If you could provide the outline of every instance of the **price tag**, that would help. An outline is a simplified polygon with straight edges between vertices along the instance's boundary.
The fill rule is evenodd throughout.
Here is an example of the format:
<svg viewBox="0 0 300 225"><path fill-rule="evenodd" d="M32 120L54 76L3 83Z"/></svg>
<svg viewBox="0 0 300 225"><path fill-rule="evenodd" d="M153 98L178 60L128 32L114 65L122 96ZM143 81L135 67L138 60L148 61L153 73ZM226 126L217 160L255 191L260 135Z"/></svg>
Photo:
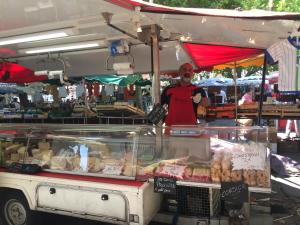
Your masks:
<svg viewBox="0 0 300 225"><path fill-rule="evenodd" d="M121 175L123 167L124 166L116 165L105 165L104 169L103 169L102 173L108 175Z"/></svg>
<svg viewBox="0 0 300 225"><path fill-rule="evenodd" d="M163 165L162 171L160 173L167 176L173 177L177 177L182 178L184 174L186 166L174 165L165 165L164 167Z"/></svg>
<svg viewBox="0 0 300 225"><path fill-rule="evenodd" d="M230 202L235 203L239 203L248 202L248 185L242 182L222 182L221 185L221 190L220 195L221 199Z"/></svg>
<svg viewBox="0 0 300 225"><path fill-rule="evenodd" d="M176 194L176 180L175 178L161 177L154 177L154 192L158 193L171 194Z"/></svg>
<svg viewBox="0 0 300 225"><path fill-rule="evenodd" d="M249 169L250 170L263 170L265 169L266 157L266 153L264 150L260 149L248 149L244 151L237 151L232 153L232 160L233 170Z"/></svg>

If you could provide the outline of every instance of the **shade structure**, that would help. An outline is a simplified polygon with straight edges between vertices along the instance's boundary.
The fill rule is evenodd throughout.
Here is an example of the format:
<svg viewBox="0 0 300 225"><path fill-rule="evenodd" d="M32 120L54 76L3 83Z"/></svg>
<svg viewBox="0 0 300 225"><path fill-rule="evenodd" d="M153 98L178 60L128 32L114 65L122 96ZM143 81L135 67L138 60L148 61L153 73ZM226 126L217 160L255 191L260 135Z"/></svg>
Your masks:
<svg viewBox="0 0 300 225"><path fill-rule="evenodd" d="M112 84L120 86L125 86L133 84L138 84L136 85L142 84L139 86L143 86L144 85L142 81L141 80L141 76L139 75L118 76L116 75L94 75L92 76L87 76L86 75L85 80L94 82L98 82L102 84Z"/></svg>
<svg viewBox="0 0 300 225"><path fill-rule="evenodd" d="M227 78L212 78L203 80L201 80L193 83L199 86L227 86L234 85L234 83L233 79Z"/></svg>
<svg viewBox="0 0 300 225"><path fill-rule="evenodd" d="M259 56L252 57L245 59L240 60L238 61L230 62L223 64L218 65L213 68L215 70L222 70L226 68L244 67L255 66L262 66L264 61L264 56L262 55L257 55Z"/></svg>
<svg viewBox="0 0 300 225"><path fill-rule="evenodd" d="M238 61L244 59L258 55L263 53L262 49L247 48L233 47L229 46L211 45L200 44L188 43L183 43L183 45L186 50L193 60L195 64L199 67L208 67L234 61Z"/></svg>
<svg viewBox="0 0 300 225"><path fill-rule="evenodd" d="M47 80L49 78L46 76L35 76L33 71L23 66L16 63L7 62L4 62L0 63L0 82L7 83L14 83L21 84L34 82L39 81Z"/></svg>

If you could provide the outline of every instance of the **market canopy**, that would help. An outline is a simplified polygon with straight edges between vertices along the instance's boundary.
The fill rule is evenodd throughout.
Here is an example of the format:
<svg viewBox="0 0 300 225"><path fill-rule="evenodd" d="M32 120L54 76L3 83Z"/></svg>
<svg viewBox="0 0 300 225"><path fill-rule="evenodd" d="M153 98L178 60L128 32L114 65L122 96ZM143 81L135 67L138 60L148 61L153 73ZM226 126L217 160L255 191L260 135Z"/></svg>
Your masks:
<svg viewBox="0 0 300 225"><path fill-rule="evenodd" d="M242 60L253 56L261 54L264 51L260 49L248 48L243 48L226 46L214 45L205 45L189 43L184 43L183 45L184 47L191 57L196 65L199 67L206 67L213 66L229 62Z"/></svg>
<svg viewBox="0 0 300 225"><path fill-rule="evenodd" d="M2 5L0 9L1 19L6 22L1 24L0 39L4 39L45 32L64 31L69 35L65 37L15 44L5 44L0 47L0 57L13 61L18 60L18 63L34 71L39 60L49 57L48 52L37 54L27 54L28 51L44 48L68 46L80 43L95 43L95 47L82 50L63 50L50 56L56 56L65 61L67 76L72 77L83 77L89 74L111 74L111 67L106 66L111 40L126 40L130 47L130 54L134 59L134 73L147 73L151 71L151 49L149 45L145 45L144 41L138 38L141 34L137 33L137 25L140 24L142 31L146 31L148 26L156 24L160 27L160 47L160 72L165 73L177 71L180 65L191 61L191 55L184 50L182 43L216 46L227 46L254 49L266 49L273 44L285 38L298 29L300 25L300 13L273 12L260 10L243 11L233 10L182 8L168 7L143 1L123 0L92 0L76 1L76 4L71 4L67 1L48 1L50 4L40 4L35 1L23 0L21 4L11 4L11 0L1 0ZM107 24L104 14L111 16L111 21ZM36 18L40 13L44 14L42 20ZM125 57L117 62L129 61ZM198 61L195 67L201 66L202 62ZM221 63L230 62L226 60L221 60ZM210 65L215 63L203 62Z"/></svg>
<svg viewBox="0 0 300 225"><path fill-rule="evenodd" d="M237 61L228 62L224 64L217 65L212 68L215 70L222 70L226 68L246 67L253 66L258 66L258 67L263 65L264 61L264 56L262 55L257 55L259 56L252 57L245 59L244 59Z"/></svg>
<svg viewBox="0 0 300 225"><path fill-rule="evenodd" d="M141 75L130 75L126 76L108 75L97 75L93 76L87 76L86 75L85 80L94 82L98 82L102 84L112 84L120 86L125 86L129 85L134 84L141 86L149 85L149 82L152 83L150 81L148 82L143 80L142 79Z"/></svg>
<svg viewBox="0 0 300 225"><path fill-rule="evenodd" d="M38 81L42 81L48 79L48 77L46 76L35 76L33 71L32 70L25 67L16 63L7 62L4 62L0 63L0 81L4 83L14 83L21 84L34 82Z"/></svg>

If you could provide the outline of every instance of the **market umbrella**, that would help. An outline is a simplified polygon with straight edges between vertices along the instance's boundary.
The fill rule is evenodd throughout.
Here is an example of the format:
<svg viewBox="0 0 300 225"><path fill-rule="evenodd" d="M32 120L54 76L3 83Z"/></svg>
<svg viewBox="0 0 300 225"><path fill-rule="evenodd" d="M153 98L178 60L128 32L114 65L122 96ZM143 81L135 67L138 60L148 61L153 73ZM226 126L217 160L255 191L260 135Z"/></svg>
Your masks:
<svg viewBox="0 0 300 225"><path fill-rule="evenodd" d="M48 79L48 77L46 76L35 76L33 71L23 66L16 63L7 62L3 62L1 63L0 64L0 82L7 83L19 83L17 84L29 83L38 81L42 81Z"/></svg>
<svg viewBox="0 0 300 225"><path fill-rule="evenodd" d="M233 79L227 78L211 78L207 79L194 82L194 84L198 85L199 86L228 86L233 85Z"/></svg>

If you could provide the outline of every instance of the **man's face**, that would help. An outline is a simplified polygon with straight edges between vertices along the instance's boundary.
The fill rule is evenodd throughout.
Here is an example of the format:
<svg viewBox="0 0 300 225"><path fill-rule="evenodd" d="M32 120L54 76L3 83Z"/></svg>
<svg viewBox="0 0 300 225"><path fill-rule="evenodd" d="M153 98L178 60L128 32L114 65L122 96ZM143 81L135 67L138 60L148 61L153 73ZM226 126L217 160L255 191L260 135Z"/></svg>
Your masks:
<svg viewBox="0 0 300 225"><path fill-rule="evenodd" d="M179 74L182 80L187 83L191 81L193 77L194 73L192 65L188 64L184 64L184 65L180 67L179 72Z"/></svg>

